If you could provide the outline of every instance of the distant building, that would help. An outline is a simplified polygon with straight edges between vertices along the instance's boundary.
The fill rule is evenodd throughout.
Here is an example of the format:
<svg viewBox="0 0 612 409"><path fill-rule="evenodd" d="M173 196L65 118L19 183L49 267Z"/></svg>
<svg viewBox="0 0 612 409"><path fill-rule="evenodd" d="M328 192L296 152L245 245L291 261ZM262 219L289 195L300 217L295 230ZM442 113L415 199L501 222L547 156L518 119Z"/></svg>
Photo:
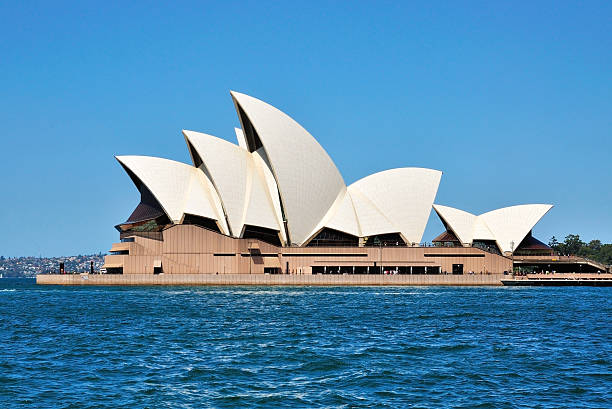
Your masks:
<svg viewBox="0 0 612 409"><path fill-rule="evenodd" d="M439 170L405 167L376 173L347 186L329 155L309 133L293 119L276 108L255 98L235 92L230 92L242 127L235 130L238 145L210 135L189 131L183 131L193 165L147 156L117 156L118 160L140 192L141 201L126 221L116 226L120 233L121 243L114 243L104 266L107 272L124 274L197 273L380 274L501 273L512 269L511 253L525 250L535 242L530 233L533 227L552 206L543 204L515 206L497 210L478 216L445 206L433 205L442 174ZM420 246L432 205L446 227L446 231L434 241L434 246ZM529 247L529 251L549 251L549 247L538 241L538 248Z"/></svg>

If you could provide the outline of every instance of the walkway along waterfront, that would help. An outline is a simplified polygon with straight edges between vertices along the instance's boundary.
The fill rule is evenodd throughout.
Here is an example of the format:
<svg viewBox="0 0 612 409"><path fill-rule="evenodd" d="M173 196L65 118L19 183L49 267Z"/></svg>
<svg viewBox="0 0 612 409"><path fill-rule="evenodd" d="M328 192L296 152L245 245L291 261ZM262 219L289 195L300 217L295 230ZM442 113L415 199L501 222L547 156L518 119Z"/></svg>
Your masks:
<svg viewBox="0 0 612 409"><path fill-rule="evenodd" d="M59 285L203 285L220 285L291 286L502 286L501 279L510 277L502 274L430 275L289 275L243 274L170 274L155 275L147 274L114 275L108 274L71 274L55 275L45 274L36 276L36 284Z"/></svg>
<svg viewBox="0 0 612 409"><path fill-rule="evenodd" d="M163 274L159 275L141 274L120 275L104 274L41 274L36 277L37 284L48 285L113 285L126 286L183 285L264 286L502 286L612 286L612 274L532 274L514 277L502 274L426 275L320 275L219 274Z"/></svg>

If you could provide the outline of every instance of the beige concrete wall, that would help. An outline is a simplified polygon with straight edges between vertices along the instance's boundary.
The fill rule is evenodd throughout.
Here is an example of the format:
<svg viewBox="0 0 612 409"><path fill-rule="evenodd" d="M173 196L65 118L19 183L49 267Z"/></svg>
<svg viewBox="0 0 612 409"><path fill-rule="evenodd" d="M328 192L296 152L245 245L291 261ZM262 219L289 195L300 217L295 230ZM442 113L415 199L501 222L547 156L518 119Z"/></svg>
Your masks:
<svg viewBox="0 0 612 409"><path fill-rule="evenodd" d="M312 266L375 266L393 267L402 266L423 266L440 267L441 271L451 273L453 264L463 264L463 272L500 274L505 271L510 271L512 262L509 258L492 254L476 248L416 247L289 247L281 248L254 239L237 239L226 236L192 225L177 225L163 231L163 241L136 237L134 242L113 245L113 249L129 250L129 256L106 256L106 262L111 263L123 262L123 274L153 274L154 261L161 260L164 274L263 274L266 266L279 266L284 273L288 267L291 274L312 274ZM256 243L258 255L249 251L249 243Z"/></svg>
<svg viewBox="0 0 612 409"><path fill-rule="evenodd" d="M42 274L37 276L37 284L52 285L249 285L308 286L499 286L504 275L376 275L277 275L255 274L172 274L155 275L145 274L115 275L90 275L86 274L76 275L50 275Z"/></svg>

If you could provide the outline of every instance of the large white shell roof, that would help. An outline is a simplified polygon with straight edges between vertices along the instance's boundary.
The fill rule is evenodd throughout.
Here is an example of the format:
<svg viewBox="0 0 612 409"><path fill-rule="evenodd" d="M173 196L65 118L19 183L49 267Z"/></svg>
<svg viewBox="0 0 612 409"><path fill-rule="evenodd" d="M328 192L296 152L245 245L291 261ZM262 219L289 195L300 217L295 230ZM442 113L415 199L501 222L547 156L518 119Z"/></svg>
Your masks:
<svg viewBox="0 0 612 409"><path fill-rule="evenodd" d="M353 196L357 191L363 196L383 215L390 221L393 227L393 231L380 231L375 234L399 232L407 243L420 243L426 226L442 175L442 171L422 168L398 168L380 172L361 179L349 186L349 191Z"/></svg>
<svg viewBox="0 0 612 409"><path fill-rule="evenodd" d="M363 237L389 233L399 233L407 243L420 243L443 172L421 168L400 168L383 171L363 178L347 187L340 173L326 151L300 124L278 109L256 98L232 91L231 95L242 126L235 129L238 145L210 135L184 130L195 167L166 159L141 156L118 156L118 161L148 188L174 223L181 223L186 213L216 220L222 233L241 238L246 225L277 231L282 244L304 245L324 228L334 229L354 236ZM509 251L513 241L517 245L552 205L523 205L500 209L478 216L445 206L435 205L436 212L463 243L471 243L477 239L496 240L502 251Z"/></svg>
<svg viewBox="0 0 612 409"><path fill-rule="evenodd" d="M554 205L548 204L529 204L512 206L494 210L477 216L461 210L437 204L433 206L439 216L455 234L462 243L471 245L474 240L494 240L502 252L510 252L517 247L538 222Z"/></svg>
<svg viewBox="0 0 612 409"><path fill-rule="evenodd" d="M312 136L299 124L285 113L266 103L250 96L232 91L231 94L237 106L242 109L255 129L264 148L277 183L290 237L292 243L300 245L306 241L313 230L325 216L334 202L345 187L343 179L335 165L327 153Z"/></svg>
<svg viewBox="0 0 612 409"><path fill-rule="evenodd" d="M268 191L263 174L259 171L251 153L239 146L214 136L196 132L184 130L183 133L186 139L197 152L203 162L200 166L210 177L220 197L233 235L239 238L245 223L276 230L281 229L276 218L272 200Z"/></svg>

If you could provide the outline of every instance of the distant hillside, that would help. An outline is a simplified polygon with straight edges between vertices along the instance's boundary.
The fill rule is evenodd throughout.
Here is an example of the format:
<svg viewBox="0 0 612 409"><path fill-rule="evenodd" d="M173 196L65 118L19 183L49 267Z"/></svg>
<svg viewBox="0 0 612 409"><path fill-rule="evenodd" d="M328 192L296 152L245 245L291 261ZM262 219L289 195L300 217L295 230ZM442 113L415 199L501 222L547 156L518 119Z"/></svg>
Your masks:
<svg viewBox="0 0 612 409"><path fill-rule="evenodd" d="M65 264L65 272L90 272L90 262L94 261L94 270L98 272L104 261L104 254L100 254L59 257L8 257L0 256L0 274L4 277L33 277L37 274L44 273L55 273L59 272L59 263L63 261Z"/></svg>

